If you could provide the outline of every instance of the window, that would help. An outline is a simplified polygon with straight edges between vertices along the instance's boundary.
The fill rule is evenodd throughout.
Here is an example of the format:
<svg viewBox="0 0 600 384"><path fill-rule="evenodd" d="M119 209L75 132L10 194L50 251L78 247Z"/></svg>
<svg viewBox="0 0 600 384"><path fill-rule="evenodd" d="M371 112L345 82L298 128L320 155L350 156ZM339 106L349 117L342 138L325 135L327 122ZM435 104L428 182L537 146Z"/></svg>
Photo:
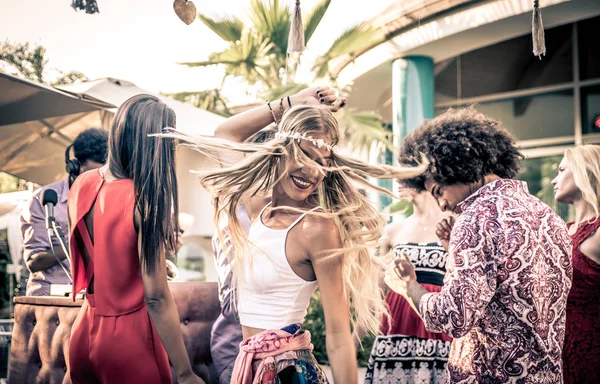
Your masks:
<svg viewBox="0 0 600 384"><path fill-rule="evenodd" d="M565 136L572 136L574 132L574 119L573 96L571 91L540 95L515 99L483 103L477 107L480 112L501 121L506 129L512 133L519 140L527 140Z"/></svg>
<svg viewBox="0 0 600 384"><path fill-rule="evenodd" d="M595 86L593 87L588 87L582 88L581 94L582 100L582 114L583 134L600 134L600 86Z"/></svg>
<svg viewBox="0 0 600 384"><path fill-rule="evenodd" d="M580 69L580 80L586 80L600 77L600 44L598 44L598 37L600 34L600 17L596 17L578 22L578 38Z"/></svg>
<svg viewBox="0 0 600 384"><path fill-rule="evenodd" d="M573 78L572 31L572 25L565 25L546 30L546 55L542 60L532 55L532 38L530 34L519 37L463 54L436 64L436 101L441 102L463 98L469 98L493 94L572 82Z"/></svg>

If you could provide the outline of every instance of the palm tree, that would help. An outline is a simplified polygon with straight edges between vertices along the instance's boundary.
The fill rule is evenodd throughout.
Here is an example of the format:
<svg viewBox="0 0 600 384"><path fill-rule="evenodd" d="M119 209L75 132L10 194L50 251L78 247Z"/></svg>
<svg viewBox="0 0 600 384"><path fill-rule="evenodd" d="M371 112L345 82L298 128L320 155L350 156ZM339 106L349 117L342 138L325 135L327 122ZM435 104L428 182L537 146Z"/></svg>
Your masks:
<svg viewBox="0 0 600 384"><path fill-rule="evenodd" d="M225 66L225 76L241 77L248 85L254 89L260 98L275 100L306 87L306 84L299 84L290 80L297 70L298 59L287 55L288 38L291 24L291 11L289 6L281 4L279 0L251 0L249 12L250 25L246 25L239 17L230 15L214 16L199 14L198 18L229 45L223 51L211 53L207 61L179 63L189 67L203 67L215 65ZM344 141L354 150L368 150L373 142L382 147L389 146L388 132L382 125L381 117L372 112L358 112L348 108L338 116L344 129ZM336 57L352 55L370 45L380 37L378 31L364 24L359 24L344 31L334 42L324 55L317 60L312 69L314 80L324 80L335 86L337 80L330 75L329 62ZM322 0L303 17L305 42L309 45L314 32L321 21L332 0ZM201 92L173 95L181 99L193 95L202 98ZM340 90L340 94L345 94L348 90Z"/></svg>

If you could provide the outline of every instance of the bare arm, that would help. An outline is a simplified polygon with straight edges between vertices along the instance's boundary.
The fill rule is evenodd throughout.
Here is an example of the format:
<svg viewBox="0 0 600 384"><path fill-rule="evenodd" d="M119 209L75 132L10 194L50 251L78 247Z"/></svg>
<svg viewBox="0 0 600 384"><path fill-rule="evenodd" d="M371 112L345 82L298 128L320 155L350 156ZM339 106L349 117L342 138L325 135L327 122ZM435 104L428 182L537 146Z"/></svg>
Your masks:
<svg viewBox="0 0 600 384"><path fill-rule="evenodd" d="M29 256L26 262L27 268L32 272L44 271L58 264L58 263L54 255L51 251L44 251L42 252L34 253ZM61 261L66 259L66 256L61 247L55 247L55 251L57 256L59 257Z"/></svg>
<svg viewBox="0 0 600 384"><path fill-rule="evenodd" d="M350 313L347 293L345 289L342 270L344 261L344 257L328 258L327 254L328 250L338 249L342 247L339 231L332 220L325 219L320 221L312 227L307 244L310 244L309 252L320 290L324 312L326 328L326 347L335 383L354 384L358 382L357 369L356 351L350 328Z"/></svg>
<svg viewBox="0 0 600 384"><path fill-rule="evenodd" d="M272 123L273 123L273 117L269 108L266 104L248 110L233 116L229 118L216 128L214 136L236 142L243 142L258 131ZM326 86L315 86L303 90L294 95L290 96L291 106L306 104L320 104L322 99L324 105L330 105L335 112L341 106L339 102L331 106L337 99L333 90ZM271 102L271 107L279 122L281 117L280 100ZM285 111L290 108L287 97L284 97L282 105Z"/></svg>
<svg viewBox="0 0 600 384"><path fill-rule="evenodd" d="M170 359L180 383L205 383L193 373L187 352L184 344L179 321L179 314L168 286L166 268L166 263L164 255L161 255L159 262L152 274L148 273L142 265L142 274L145 296L147 307L153 323ZM138 251L141 255L143 236L138 230ZM141 219L136 211L136 227L141 228Z"/></svg>
<svg viewBox="0 0 600 384"><path fill-rule="evenodd" d="M58 264L56 259L50 248L51 245L48 239L44 224L45 218L44 210L38 198L33 197L28 208L21 217L21 230L23 239L24 253L24 258L28 269L32 272L44 271ZM65 260L66 256L61 247L55 247L56 254L61 260Z"/></svg>

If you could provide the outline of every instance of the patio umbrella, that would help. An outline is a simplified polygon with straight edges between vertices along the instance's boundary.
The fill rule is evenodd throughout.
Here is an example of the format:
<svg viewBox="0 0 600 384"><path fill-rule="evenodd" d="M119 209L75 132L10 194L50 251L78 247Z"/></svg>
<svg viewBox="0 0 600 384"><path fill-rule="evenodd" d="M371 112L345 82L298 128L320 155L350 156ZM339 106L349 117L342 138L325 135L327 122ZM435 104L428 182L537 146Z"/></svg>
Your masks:
<svg viewBox="0 0 600 384"><path fill-rule="evenodd" d="M96 80L66 85L56 87L61 90L73 95L82 100L93 102L107 103L115 106L119 106L130 97L140 94L154 94L141 88L130 82L124 80L113 78L102 78ZM175 111L177 118L177 128L180 130L206 135L213 135L215 129L224 119L224 117L193 106L189 104L156 95L172 109Z"/></svg>
<svg viewBox="0 0 600 384"><path fill-rule="evenodd" d="M130 82L111 78L106 78L58 87L50 87L4 74L0 74L0 152L0 170L38 184L43 185L56 181L65 176L65 168L64 153L66 148L81 131L92 127L108 129L116 108L130 97L142 93L150 93ZM178 129L199 134L212 135L216 127L225 118L212 113L172 99L160 98L176 112Z"/></svg>
<svg viewBox="0 0 600 384"><path fill-rule="evenodd" d="M46 184L64 177L64 150L79 132L87 127L108 125L111 114L107 109L115 107L100 101L85 101L57 89L5 74L0 73L0 135L0 170L39 184Z"/></svg>

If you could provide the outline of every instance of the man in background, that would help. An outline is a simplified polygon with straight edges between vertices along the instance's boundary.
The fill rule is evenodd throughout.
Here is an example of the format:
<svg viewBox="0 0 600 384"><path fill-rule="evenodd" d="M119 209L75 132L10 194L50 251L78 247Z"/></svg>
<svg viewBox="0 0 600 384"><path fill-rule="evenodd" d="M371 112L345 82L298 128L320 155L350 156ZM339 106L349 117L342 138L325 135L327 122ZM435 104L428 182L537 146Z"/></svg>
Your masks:
<svg viewBox="0 0 600 384"><path fill-rule="evenodd" d="M81 132L67 149L65 155L66 169L68 176L61 180L42 187L34 192L28 208L21 215L21 229L24 246L24 259L30 274L27 284L26 295L31 296L49 296L51 284L71 284L70 279L60 265L52 251L45 224L45 212L42 202L42 194L44 190L51 189L57 193L58 201L54 209L54 215L57 223L62 228L64 233L68 233L67 200L70 186L78 175L86 171L101 167L106 162L108 134L105 130L92 128ZM57 239L53 238L54 249L66 270L70 270L70 264ZM72 148L75 159L70 158L71 149ZM64 239L68 245L68 239Z"/></svg>

